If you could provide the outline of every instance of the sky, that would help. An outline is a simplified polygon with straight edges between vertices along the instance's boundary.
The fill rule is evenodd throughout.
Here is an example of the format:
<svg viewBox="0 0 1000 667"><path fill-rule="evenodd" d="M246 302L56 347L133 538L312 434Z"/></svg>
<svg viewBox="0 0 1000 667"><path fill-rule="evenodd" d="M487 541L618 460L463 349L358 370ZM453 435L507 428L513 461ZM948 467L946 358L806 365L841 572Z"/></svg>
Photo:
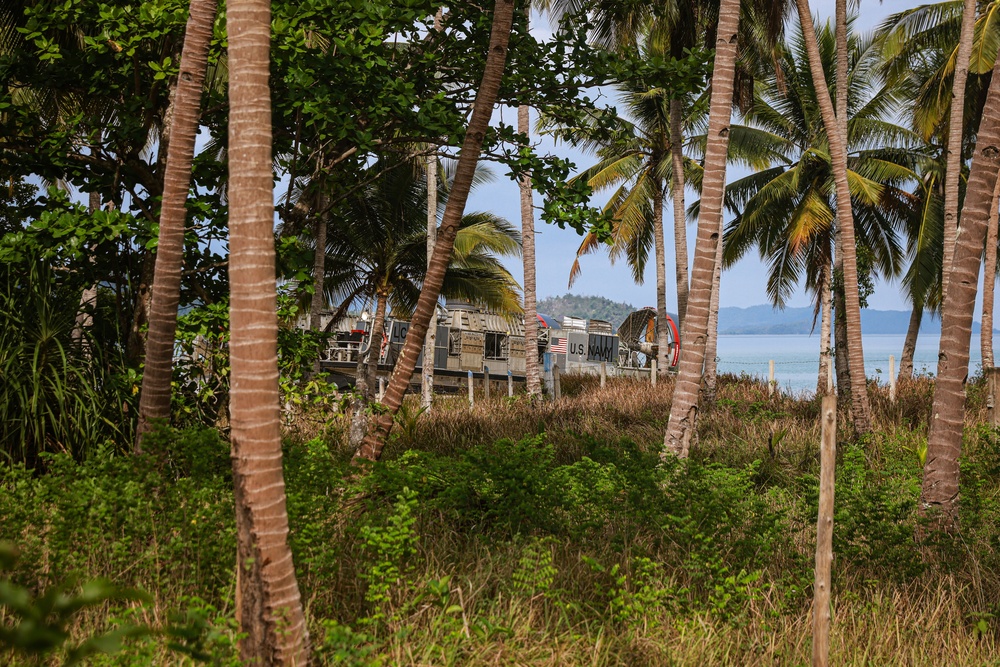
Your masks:
<svg viewBox="0 0 1000 667"><path fill-rule="evenodd" d="M655 267L652 261L647 264L644 284L636 285L626 262L610 263L605 252L588 255L581 260L582 272L570 290L567 285L569 272L581 239L575 232L542 223L536 214L536 241L538 298L561 295L567 292L584 295L597 295L639 306L655 306ZM768 303L765 287L766 271L756 253L752 252L722 275L720 306L747 306ZM467 211L489 210L517 224L520 220L518 187L504 173L505 169L497 168L497 180L472 192ZM856 27L863 31L871 30L890 14L922 4L925 0L862 0ZM909 310L898 284L879 282L869 301L870 309ZM668 311L676 311L674 251L671 209L668 198L664 211L668 283L667 296ZM592 163L594 157L554 143L548 138L537 138L538 149L570 158L580 169ZM833 16L834 0L811 0L814 16L822 20ZM789 302L789 306L810 306L810 299L801 288ZM523 269L519 259L511 259L505 262L518 281L522 281ZM495 117L513 123L517 112L508 107L496 110ZM691 222L688 227L689 259L693 259L696 224ZM541 33L548 30L548 26L542 25L536 29ZM536 209L541 203L536 195ZM595 197L594 204L604 203Z"/></svg>

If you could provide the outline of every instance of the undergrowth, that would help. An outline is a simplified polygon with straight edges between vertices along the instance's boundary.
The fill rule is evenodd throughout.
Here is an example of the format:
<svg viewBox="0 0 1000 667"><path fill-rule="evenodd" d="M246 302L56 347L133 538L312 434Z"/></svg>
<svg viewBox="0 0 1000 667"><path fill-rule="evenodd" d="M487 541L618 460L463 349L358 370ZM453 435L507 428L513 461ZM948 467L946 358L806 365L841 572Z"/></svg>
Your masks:
<svg viewBox="0 0 1000 667"><path fill-rule="evenodd" d="M318 663L344 665L433 664L796 665L810 662L810 608L818 478L818 406L814 401L767 395L765 386L724 377L717 402L705 411L690 461L659 460L670 388L616 379L602 391L591 378L566 378L560 404L501 398L469 406L442 399L429 414L413 411L377 466L361 480L347 478L349 457L337 415L309 437L289 437L284 446L291 542ZM14 466L0 469L0 539L16 543L19 553L4 577L37 594L70 581L104 577L123 589L142 589L147 595L105 600L75 612L70 627L74 647L88 637L129 627L123 651L89 657L97 665L237 664L234 608L235 533L228 445L212 430L162 431L150 436L140 457L93 456L78 462L63 454L45 454L44 474ZM918 379L892 403L872 386L877 433L860 443L843 430L838 453L832 662L848 665L929 664L978 665L995 663L1000 591L998 476L1000 472L1000 436L975 422L981 409L974 401L963 463L962 522L959 536L915 540L921 526L916 512L929 394ZM0 623L13 619L0 597ZM0 659L20 664L12 652Z"/></svg>

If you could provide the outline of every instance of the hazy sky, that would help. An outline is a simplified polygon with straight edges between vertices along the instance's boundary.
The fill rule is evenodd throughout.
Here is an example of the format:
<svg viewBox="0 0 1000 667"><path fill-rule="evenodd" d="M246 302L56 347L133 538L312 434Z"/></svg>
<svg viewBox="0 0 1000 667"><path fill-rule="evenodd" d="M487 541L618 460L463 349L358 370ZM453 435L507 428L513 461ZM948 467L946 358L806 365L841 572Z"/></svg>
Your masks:
<svg viewBox="0 0 1000 667"><path fill-rule="evenodd" d="M655 269L653 261L648 262L644 284L636 286L624 261L612 266L603 252L585 257L581 262L583 269L571 291L578 294L599 295L638 306L655 305ZM581 238L573 232L538 222L536 238L538 294L540 298L567 293L568 274ZM765 268L754 252L722 276L721 306L743 306L767 303L765 288ZM496 182L481 187L470 199L468 210L491 210L515 223L519 222L519 196L517 186L498 169ZM870 30L891 13L922 4L922 0L862 0L860 15L856 25L859 30ZM896 283L879 283L869 302L871 308L909 310ZM674 253L672 227L672 212L668 203L665 207L668 291L667 296L668 310L676 310L676 292L674 286ZM574 160L578 168L588 166L594 157L559 146L554 151ZM835 0L811 0L815 15L823 18L832 16ZM792 306L809 305L809 297L800 289L790 302ZM693 258L696 224L688 225L689 257ZM508 261L508 266L520 282L522 275L520 260ZM514 122L516 112L508 107L497 111L508 122ZM549 140L541 139L542 149L553 146ZM536 195L536 206L541 205Z"/></svg>

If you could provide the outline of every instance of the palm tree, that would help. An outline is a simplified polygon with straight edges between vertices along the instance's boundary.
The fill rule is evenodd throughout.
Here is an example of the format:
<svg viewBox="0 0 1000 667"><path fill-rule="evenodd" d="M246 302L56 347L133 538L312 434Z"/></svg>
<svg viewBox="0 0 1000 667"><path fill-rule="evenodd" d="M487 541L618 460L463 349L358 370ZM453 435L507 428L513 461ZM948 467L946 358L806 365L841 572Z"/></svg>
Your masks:
<svg viewBox="0 0 1000 667"><path fill-rule="evenodd" d="M498 0L495 4L489 46L482 80L478 89L468 128L460 150L449 200L442 217L434 252L423 283L409 330L383 401L384 411L369 431L354 457L355 462L378 460L415 368L417 358L440 295L469 192L472 186L482 145L499 91L504 69L513 19L514 3L507 0Z"/></svg>
<svg viewBox="0 0 1000 667"><path fill-rule="evenodd" d="M840 274L843 287L845 307L843 311L846 322L846 337L851 375L851 404L854 427L857 434L866 434L871 428L870 409L864 367L863 345L861 335L856 243L848 173L845 130L840 126L828 89L815 29L807 0L796 0L805 44L818 104L827 133L836 194L836 217L840 252L838 256L843 268ZM841 117L846 124L846 108L842 108ZM838 22L842 19L838 10Z"/></svg>
<svg viewBox="0 0 1000 667"><path fill-rule="evenodd" d="M737 43L740 19L740 2L736 0L721 0L720 4L710 104L700 215L688 306L681 335L685 347L674 388L668 425L664 439L664 455L686 457L695 434L699 392L704 360L716 258L716 245L721 242L722 214L734 83L736 67Z"/></svg>
<svg viewBox="0 0 1000 667"><path fill-rule="evenodd" d="M183 46L178 77L174 94L171 139L167 148L158 238L151 298L145 360L135 448L140 449L143 436L151 429L155 420L168 420L170 416L172 367L178 305L179 305L186 216L186 201L190 184L202 94L207 67L209 50L218 4L217 0L192 0Z"/></svg>
<svg viewBox="0 0 1000 667"><path fill-rule="evenodd" d="M998 237L998 200L1000 200L1000 179L998 179L997 189L994 193L994 198L989 211L988 227L984 258L984 285L981 324L981 356L983 369L994 367L993 332L993 318L995 295L995 286L997 273Z"/></svg>
<svg viewBox="0 0 1000 667"><path fill-rule="evenodd" d="M769 137L771 141L741 148L740 143L755 136L733 128L730 152L745 153L765 149L777 164L729 184L726 206L735 216L727 227L724 239L724 266L732 265L754 246L770 267L767 288L772 304L782 308L804 273L806 289L815 295L817 311L822 313L821 358L829 359L831 267L835 215L833 175L827 136L823 128L801 32L788 47L780 47L775 63L781 69L757 84L754 105L743 120ZM902 253L895 231L911 216L915 198L903 187L916 179L910 156L920 140L910 132L886 120L899 109L899 94L892 85L878 85L872 40L852 38L850 52L853 67L844 90L849 91L848 162L856 239L873 255L875 267L884 278L898 274ZM818 34L824 66L831 67L836 57L836 36L828 25ZM822 363L817 384L818 392L826 392L828 364Z"/></svg>
<svg viewBox="0 0 1000 667"><path fill-rule="evenodd" d="M381 160L371 165L370 172L382 175L344 201L335 214L339 222L327 245L325 292L334 303L349 304L360 299L374 305L371 341L367 358L359 358L358 389L364 403L373 398L372 384L378 361L378 341L389 309L404 317L413 312L427 273L427 181L421 164L417 161L389 167ZM521 237L508 221L488 213L470 213L464 215L454 241L454 252L441 287L441 294L448 298L465 299L498 313L515 316L522 313L516 282L500 262L499 257L519 254ZM438 205L445 208L452 192L449 183L453 174L445 170L445 178L439 185ZM491 179L490 173L479 169L475 182L480 183Z"/></svg>
<svg viewBox="0 0 1000 667"><path fill-rule="evenodd" d="M241 626L240 655L244 664L305 665L309 662L308 634L288 539L289 528L282 465L277 354L277 329L275 279L273 180L271 150L271 110L269 85L270 5L266 0L231 0L227 7L229 42L230 93L228 194L230 207L231 434L237 533L237 616Z"/></svg>
<svg viewBox="0 0 1000 667"><path fill-rule="evenodd" d="M958 234L949 285L944 297L939 357L921 496L921 506L924 511L940 512L944 528L953 528L958 513L959 469L964 421L965 396L964 385L967 376L972 322L974 312L980 265L1000 169L1000 83L1000 56L995 65L978 132L963 210L962 223Z"/></svg>

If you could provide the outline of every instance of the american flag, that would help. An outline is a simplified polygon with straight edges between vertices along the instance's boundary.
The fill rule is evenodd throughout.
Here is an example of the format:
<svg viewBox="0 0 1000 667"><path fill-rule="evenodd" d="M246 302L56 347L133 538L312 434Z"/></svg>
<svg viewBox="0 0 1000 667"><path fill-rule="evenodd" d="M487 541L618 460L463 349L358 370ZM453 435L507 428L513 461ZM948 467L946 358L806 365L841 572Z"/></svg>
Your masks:
<svg viewBox="0 0 1000 667"><path fill-rule="evenodd" d="M555 338L550 350L553 353L559 353L563 354L567 353L567 338Z"/></svg>

